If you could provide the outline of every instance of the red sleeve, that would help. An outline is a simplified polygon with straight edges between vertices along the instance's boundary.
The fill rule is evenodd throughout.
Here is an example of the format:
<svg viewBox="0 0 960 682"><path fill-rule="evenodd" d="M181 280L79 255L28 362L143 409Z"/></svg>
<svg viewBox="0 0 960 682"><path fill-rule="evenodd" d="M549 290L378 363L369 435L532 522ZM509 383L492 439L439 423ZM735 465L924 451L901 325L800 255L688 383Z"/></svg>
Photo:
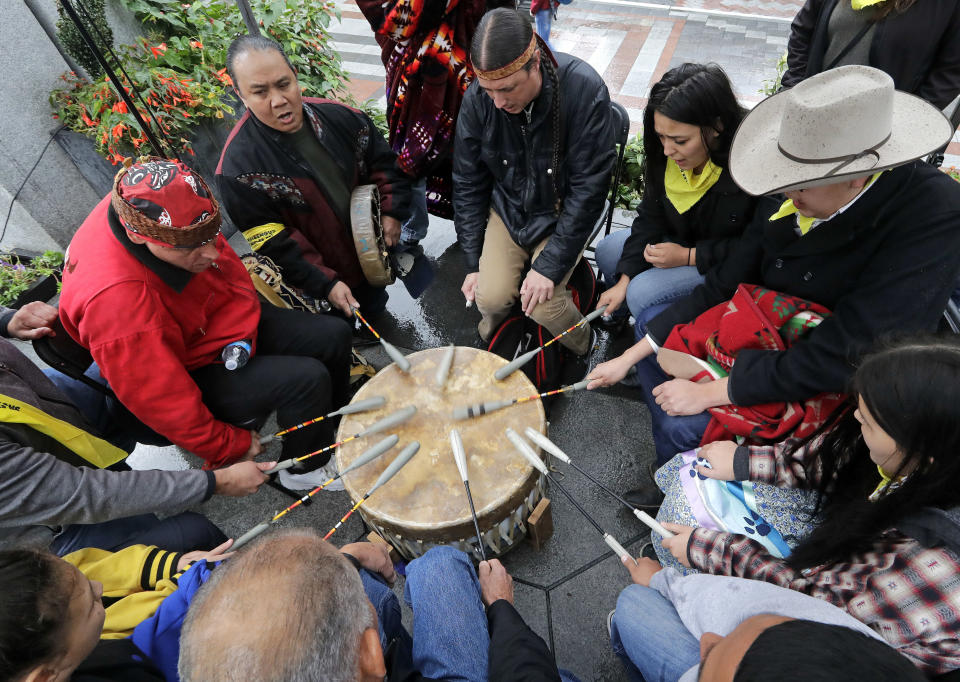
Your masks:
<svg viewBox="0 0 960 682"><path fill-rule="evenodd" d="M78 326L81 344L87 346L118 399L140 420L175 444L198 455L206 461L208 467L219 467L233 462L246 452L250 445L250 432L216 420L202 401L201 392L184 365L185 347L181 329L157 298L143 283L125 282L109 288L89 301Z"/></svg>

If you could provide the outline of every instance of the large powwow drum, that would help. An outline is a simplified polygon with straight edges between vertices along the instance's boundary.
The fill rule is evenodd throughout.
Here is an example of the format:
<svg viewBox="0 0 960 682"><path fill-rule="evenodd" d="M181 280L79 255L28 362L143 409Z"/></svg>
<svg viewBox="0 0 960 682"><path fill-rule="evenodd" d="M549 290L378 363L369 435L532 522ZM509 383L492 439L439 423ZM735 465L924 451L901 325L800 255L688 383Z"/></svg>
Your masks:
<svg viewBox="0 0 960 682"><path fill-rule="evenodd" d="M387 248L384 238L381 220L379 191L375 184L356 186L351 195L350 214L353 239L361 268L368 283L375 287L384 287L395 282L396 276L391 266Z"/></svg>
<svg viewBox="0 0 960 682"><path fill-rule="evenodd" d="M421 555L434 545L450 545L481 558L465 490L453 459L449 433L454 427L460 431L466 451L471 489L487 556L501 555L519 543L527 534L527 519L544 495L544 477L531 467L503 435L508 426L521 433L528 426L546 434L546 418L541 400L529 401L470 420L454 421L451 415L454 408L482 401L521 398L538 392L523 372L514 373L504 381L495 381L492 374L507 361L492 353L468 347L458 347L444 387L437 387L436 372L447 348L428 349L406 356L412 365L408 374L391 365L378 373L354 395L354 402L378 395L387 396L387 404L380 410L343 416L339 429L338 441L359 432L377 420L410 404L418 408L413 418L390 432L399 435L399 444L381 458L343 476L345 488L355 503L367 492L383 470L408 442L420 441L420 451L388 483L373 494L358 511L366 522L408 560ZM374 442L367 438L343 444L336 454L341 471Z"/></svg>

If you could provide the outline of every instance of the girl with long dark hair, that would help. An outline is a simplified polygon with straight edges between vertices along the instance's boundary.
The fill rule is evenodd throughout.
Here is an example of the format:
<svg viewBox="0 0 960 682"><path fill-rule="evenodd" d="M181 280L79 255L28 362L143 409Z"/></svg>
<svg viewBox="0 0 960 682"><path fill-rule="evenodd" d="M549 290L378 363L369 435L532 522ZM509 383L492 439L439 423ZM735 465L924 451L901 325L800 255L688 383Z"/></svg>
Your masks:
<svg viewBox="0 0 960 682"><path fill-rule="evenodd" d="M756 201L737 187L725 170L731 140L744 115L725 72L716 65L687 63L669 70L652 88L644 114L643 136L646 158L644 167L645 193L630 231L620 230L603 239L596 248L597 263L609 287L601 296L598 305L608 305L608 316L626 303L630 311L637 318L650 307L667 303L688 293L703 281L703 273L724 259L754 213Z"/></svg>
<svg viewBox="0 0 960 682"><path fill-rule="evenodd" d="M868 625L929 674L960 668L960 459L960 347L956 339L925 338L900 342L865 358L852 380L852 404L819 433L804 442L744 448L728 443L712 443L699 451L713 468L698 467L702 475L725 480L744 479L817 490L817 509L824 521L785 559L775 559L759 543L744 536L665 523L677 535L662 542L681 563L704 572L763 580L830 601Z"/></svg>

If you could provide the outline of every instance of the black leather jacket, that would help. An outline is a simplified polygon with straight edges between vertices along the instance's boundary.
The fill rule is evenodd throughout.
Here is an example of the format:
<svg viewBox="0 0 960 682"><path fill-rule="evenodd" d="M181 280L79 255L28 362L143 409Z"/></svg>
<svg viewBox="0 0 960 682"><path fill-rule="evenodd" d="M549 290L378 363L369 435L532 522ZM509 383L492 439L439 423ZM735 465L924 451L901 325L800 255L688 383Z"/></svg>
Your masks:
<svg viewBox="0 0 960 682"><path fill-rule="evenodd" d="M534 102L530 123L524 113L510 114L498 109L475 81L468 89L458 117L453 169L455 228L466 257L469 272L477 272L486 226L491 208L502 218L514 242L530 249L549 236L546 246L531 267L556 283L573 267L603 209L614 162L614 133L608 91L600 76L586 62L565 54L557 54L557 71L561 92L561 151L559 168L552 168L553 119L551 108L553 85L544 72L542 90ZM555 214L556 198L552 174L557 173L562 202L560 214ZM541 59L550 58L544 47Z"/></svg>

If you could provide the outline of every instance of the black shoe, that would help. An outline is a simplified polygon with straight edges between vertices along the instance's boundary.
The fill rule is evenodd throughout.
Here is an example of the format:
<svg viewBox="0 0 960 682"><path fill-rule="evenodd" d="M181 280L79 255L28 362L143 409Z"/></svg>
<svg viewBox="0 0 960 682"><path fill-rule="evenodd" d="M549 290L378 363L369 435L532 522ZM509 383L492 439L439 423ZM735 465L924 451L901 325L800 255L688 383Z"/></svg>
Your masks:
<svg viewBox="0 0 960 682"><path fill-rule="evenodd" d="M631 490L626 492L622 495L623 499L635 507L648 512L659 509L664 499L664 495L660 489L653 484L649 484L637 489Z"/></svg>
<svg viewBox="0 0 960 682"><path fill-rule="evenodd" d="M639 555L640 557L654 560L659 561L658 557L651 541L646 541L641 547Z"/></svg>

